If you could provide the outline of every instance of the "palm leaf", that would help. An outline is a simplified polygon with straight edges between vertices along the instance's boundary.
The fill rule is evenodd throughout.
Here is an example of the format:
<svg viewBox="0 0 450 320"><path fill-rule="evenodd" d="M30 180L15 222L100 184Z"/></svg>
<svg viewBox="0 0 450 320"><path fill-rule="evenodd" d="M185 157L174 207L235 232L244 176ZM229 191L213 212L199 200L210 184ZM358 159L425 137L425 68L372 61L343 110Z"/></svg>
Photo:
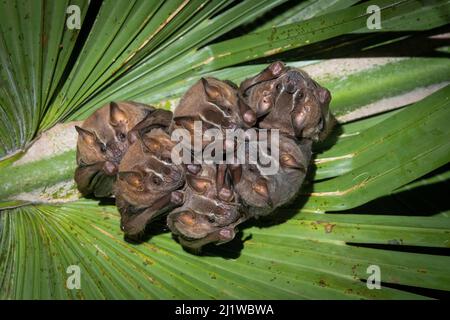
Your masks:
<svg viewBox="0 0 450 320"><path fill-rule="evenodd" d="M112 299L135 298L278 299L319 298L342 299L425 299L450 291L448 246L450 229L444 185L448 185L450 172L447 165L450 159L448 122L450 100L448 48L436 47L440 52L417 51L424 36L447 30L450 1L370 1L360 4L355 1L241 1L135 1L69 2L80 6L83 25L80 32L65 28L67 1L1 2L0 76L0 157L0 239L0 298ZM333 93L332 109L342 123L329 140L315 146L315 168L297 201L282 209L271 219L247 223L235 241L223 246L206 248L202 257L187 253L173 240L161 222L151 227L152 238L141 244L131 244L123 240L116 208L111 204L80 198L72 180L75 163L73 122L54 126L57 122L83 119L104 103L111 100L132 99L168 108L176 104L181 94L201 76L207 75L239 81L257 72L272 59L287 59L290 65L303 68ZM366 33L367 5L376 4L381 10L383 29ZM417 57L392 57L366 58L381 51L412 44ZM383 290L369 290L365 283L370 265L380 266ZM81 291L66 288L67 267L77 264L81 269ZM359 58L331 59L346 56L348 52Z"/></svg>
<svg viewBox="0 0 450 320"><path fill-rule="evenodd" d="M386 275L387 282L447 290L449 281L447 270L449 258L424 254L396 253L386 250L369 249L346 245L344 241L350 238L354 241L363 242L367 239L372 242L374 237L385 244L392 236L405 238L406 243L419 244L425 240L427 244L444 245L448 228L448 219L402 218L364 216L301 214L278 226L265 229L251 228L244 231L243 237L253 236L245 242L239 258L234 258L240 253L229 246L211 250L209 254L220 254L231 257L225 260L218 256L197 257L183 252L167 233L156 236L149 243L133 246L123 241L121 232L117 229L118 215L114 207L100 207L94 202L81 201L61 207L40 206L17 209L1 216L4 231L1 240L4 254L2 268L11 278L2 286L4 297L29 298L244 298L409 298L419 297L395 289L369 290L360 279L366 279L368 265L378 264ZM66 275L65 270L69 265L80 265L82 269L82 290L74 291L65 288ZM395 229L393 222L398 223L402 230L400 234L384 233L384 229ZM326 233L326 224L334 224L332 232ZM14 250L15 243L23 246L21 250ZM356 230L356 226L360 229L354 233L347 233L346 229Z"/></svg>
<svg viewBox="0 0 450 320"><path fill-rule="evenodd" d="M147 97L153 88L163 89L172 82L191 76L196 76L219 69L252 60L274 55L334 37L366 28L367 15L366 10L369 3L334 12L305 21L277 27L210 45L196 51L192 51L179 57L159 68L150 60L137 66L121 78L116 81L102 94L100 93L88 101L84 107L91 112L95 108L111 99L131 99L144 102L150 101L140 98L144 93ZM446 12L445 6L450 6L447 2L425 6L420 1L400 1L394 4L390 1L376 3L381 6L382 13L387 21L394 20L390 25L389 31L401 31L405 29L403 21L408 21L412 24L417 22L416 18L425 12ZM414 26L414 30L424 30L445 24L450 18L444 14L431 17ZM402 22L398 23L397 17L403 17ZM80 119L80 117L69 117L69 119ZM87 117L85 113L81 118Z"/></svg>

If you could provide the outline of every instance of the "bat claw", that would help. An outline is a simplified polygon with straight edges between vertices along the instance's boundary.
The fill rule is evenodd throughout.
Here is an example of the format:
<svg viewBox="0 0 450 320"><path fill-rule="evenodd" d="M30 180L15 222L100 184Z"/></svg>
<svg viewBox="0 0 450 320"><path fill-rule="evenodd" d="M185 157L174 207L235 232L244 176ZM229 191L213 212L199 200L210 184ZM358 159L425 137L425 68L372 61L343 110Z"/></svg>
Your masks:
<svg viewBox="0 0 450 320"><path fill-rule="evenodd" d="M108 161L106 161L103 166L103 170L107 175L111 176L115 176L117 174L118 170L118 166L112 162Z"/></svg>
<svg viewBox="0 0 450 320"><path fill-rule="evenodd" d="M187 169L189 173L196 175L201 171L201 165L195 164L188 164L186 165L186 169Z"/></svg>
<svg viewBox="0 0 450 320"><path fill-rule="evenodd" d="M184 202L184 193L181 191L175 191L171 193L171 203L175 204L176 205L182 205Z"/></svg>
<svg viewBox="0 0 450 320"><path fill-rule="evenodd" d="M219 191L218 195L220 199L224 201L231 202L233 200L234 196L233 191L231 189L224 187Z"/></svg>

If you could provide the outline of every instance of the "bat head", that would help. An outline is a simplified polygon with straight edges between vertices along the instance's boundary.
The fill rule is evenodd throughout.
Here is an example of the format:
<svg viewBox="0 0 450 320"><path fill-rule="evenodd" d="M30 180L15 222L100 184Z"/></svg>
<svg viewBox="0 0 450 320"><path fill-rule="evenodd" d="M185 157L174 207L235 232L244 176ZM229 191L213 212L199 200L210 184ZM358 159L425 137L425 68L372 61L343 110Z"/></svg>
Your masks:
<svg viewBox="0 0 450 320"><path fill-rule="evenodd" d="M239 100L237 94L237 88L231 81L221 81L211 77L202 78L187 91L174 111L174 121L176 125L192 131L194 120L202 121L204 129L213 128L218 128L222 130L247 127L251 127L256 122L256 116L252 110L244 102Z"/></svg>
<svg viewBox="0 0 450 320"><path fill-rule="evenodd" d="M306 175L307 168L311 157L311 141L301 142L300 146L296 140L284 135L280 135L280 139L276 146L279 150L278 159L272 159L278 162L278 170L275 174L267 175L261 169L260 164L246 164L242 165L242 173L239 181L235 182L235 189L244 205L248 208L250 213L255 216L267 215L272 212L277 208L291 201L296 195Z"/></svg>
<svg viewBox="0 0 450 320"><path fill-rule="evenodd" d="M222 244L233 240L236 234L236 223L231 223L223 227L217 226L212 217L194 211L190 211L179 211L172 213L168 216L168 225L174 234L178 236L181 244L185 247L196 249L210 243Z"/></svg>
<svg viewBox="0 0 450 320"><path fill-rule="evenodd" d="M121 160L129 145L127 138L127 134L137 123L143 119L146 113L146 109L144 106L135 104L130 102L111 102L97 110L88 118L84 122L81 127L77 126L75 127L78 133L77 150L77 161L79 165L82 164L89 165L100 162L106 162L109 164L104 166L105 173L109 175L114 175Z"/></svg>
<svg viewBox="0 0 450 320"><path fill-rule="evenodd" d="M298 69L286 67L280 62L274 62L270 66L254 77L246 80L241 85L240 89L241 95L246 102L256 113L259 118L263 117L258 125L262 128L271 129L277 129L286 134L300 139L304 138L316 141L322 138L322 133L327 131L327 126L332 125L331 116L329 110L329 104L331 100L331 95L329 91L310 78L306 73Z"/></svg>
<svg viewBox="0 0 450 320"><path fill-rule="evenodd" d="M116 201L121 217L121 229L129 236L135 236L141 234L145 229L146 225L157 217L182 204L184 197L178 190L182 188L185 182L185 174L183 166L173 164L170 160L170 151L174 144L163 129L153 129L136 140L130 147L121 162L114 189Z"/></svg>
<svg viewBox="0 0 450 320"><path fill-rule="evenodd" d="M240 207L237 197L229 197L227 201L220 198L217 190L216 179L216 165L202 165L202 170L196 175L187 174L187 180L185 192L186 200L182 206L177 208L168 215L167 222L169 227L174 234L178 236L184 246L195 248L213 242L219 244L227 242L233 239L235 235L235 227L241 216Z"/></svg>
<svg viewBox="0 0 450 320"><path fill-rule="evenodd" d="M171 150L174 145L167 133L161 129L154 129L144 135L133 144L125 155L119 167L118 177L115 188L116 197L122 198L131 205L137 208L147 208L157 204L159 199L164 199L172 192L182 187L185 180L185 174L183 166L172 164L170 156ZM169 197L166 201L170 201Z"/></svg>
<svg viewBox="0 0 450 320"><path fill-rule="evenodd" d="M274 210L274 202L273 197L276 193L276 186L270 178L263 175L256 164L248 164L243 166L243 173L240 181L236 185L236 191L246 206L251 207L258 208L266 213Z"/></svg>
<svg viewBox="0 0 450 320"><path fill-rule="evenodd" d="M257 75L242 82L239 89L240 96L247 102L251 109L255 111L257 117L259 118L270 112L274 108L276 94L275 89L277 82L276 80L286 72L286 68L282 62L278 61L271 64Z"/></svg>

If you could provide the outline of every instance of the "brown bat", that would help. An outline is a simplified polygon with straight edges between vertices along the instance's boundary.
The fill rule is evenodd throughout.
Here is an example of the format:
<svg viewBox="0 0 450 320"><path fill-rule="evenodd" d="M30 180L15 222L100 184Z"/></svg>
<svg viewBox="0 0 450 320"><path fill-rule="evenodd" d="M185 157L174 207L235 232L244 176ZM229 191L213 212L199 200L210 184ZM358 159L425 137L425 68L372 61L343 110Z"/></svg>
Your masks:
<svg viewBox="0 0 450 320"><path fill-rule="evenodd" d="M241 207L237 197L232 189L228 175L222 170L226 170L226 166L207 165L205 163L197 174L187 173L186 178L187 182L184 190L185 200L184 204L170 213L167 218L167 223L173 234L177 236L182 246L199 253L202 246L211 243L221 244L232 240L236 233L235 227L247 219L247 215L241 211ZM220 184L216 183L221 180L224 182Z"/></svg>
<svg viewBox="0 0 450 320"><path fill-rule="evenodd" d="M311 157L311 150L312 140L306 139L299 142L287 136L280 135L279 148L279 159L272 159L279 162L278 171L272 175L266 175L262 172L260 164L244 164L241 168L242 172L238 177L234 179L236 193L238 193L241 200L252 217L258 217L270 214L277 208L288 203L295 198L304 180Z"/></svg>
<svg viewBox="0 0 450 320"><path fill-rule="evenodd" d="M225 129L246 128L253 126L256 120L256 115L245 103L242 99L238 99L236 85L229 81L221 81L211 77L202 78L187 91L180 101L174 112L173 124L170 129L184 128L188 130L193 138L194 128L194 121L202 121L202 126L203 132L210 128L217 128L225 132Z"/></svg>
<svg viewBox="0 0 450 320"><path fill-rule="evenodd" d="M80 191L84 195L88 195L92 193L96 196L100 197L109 196L112 191L112 185L114 181L118 166L130 143L134 141L137 135L154 127L168 127L171 121L171 112L154 108L154 107L134 102L112 102L105 105L96 111L84 121L81 127L75 127L79 135L77 145L77 168L75 172L75 180Z"/></svg>
<svg viewBox="0 0 450 320"><path fill-rule="evenodd" d="M176 191L182 188L185 182L185 168L180 165L176 165L171 162L171 150L174 145L169 136L164 130L156 128L140 137L129 148L119 165L118 178L114 187L114 191L117 206L121 215L121 228L127 236L137 237L144 232L146 225L158 216L181 204L184 200L182 192Z"/></svg>
<svg viewBox="0 0 450 320"><path fill-rule="evenodd" d="M298 139L306 138L315 141L324 139L335 123L334 118L329 111L329 104L331 100L331 95L329 91L321 86L301 70L284 66L282 62L277 61L271 64L259 74L242 82L239 91L240 96L255 112L259 120L259 128L278 129L282 132Z"/></svg>

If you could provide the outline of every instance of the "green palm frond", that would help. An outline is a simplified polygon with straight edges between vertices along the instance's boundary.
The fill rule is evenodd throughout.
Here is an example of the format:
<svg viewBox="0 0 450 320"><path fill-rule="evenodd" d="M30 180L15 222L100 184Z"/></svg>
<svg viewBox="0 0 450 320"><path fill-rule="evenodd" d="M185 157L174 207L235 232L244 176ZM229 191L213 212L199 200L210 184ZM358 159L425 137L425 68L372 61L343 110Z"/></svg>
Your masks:
<svg viewBox="0 0 450 320"><path fill-rule="evenodd" d="M450 180L450 128L449 47L436 45L435 51L409 56L408 48L420 46L424 38L449 31L450 1L369 1L361 3L352 0L316 1L220 1L216 0L126 1L30 1L0 2L0 182L0 299L49 298L66 299L143 298L270 299L326 298L335 299L424 299L450 291L448 247L450 243L450 228L445 190ZM333 98L330 108L342 123L328 140L315 146L313 171L297 200L279 211L272 219L248 222L234 242L221 246L207 248L201 257L184 252L159 223L150 229L153 236L141 245L125 242L119 227L119 215L113 204L80 198L72 179L75 166L75 145L67 142L74 137L73 120L82 120L107 101L131 99L171 109L184 92L201 76L208 75L239 82L258 71L274 59L286 60L289 65L303 68L332 92ZM381 30L367 30L367 7L372 4L380 6L383 26ZM71 290L66 287L67 267L77 264L81 269L81 290ZM68 30L66 8L70 5L80 6L82 30ZM366 285L371 264L381 268L382 290L370 290ZM379 56L380 51L395 48L405 46L398 56ZM36 144L46 138L49 149L36 152Z"/></svg>
<svg viewBox="0 0 450 320"><path fill-rule="evenodd" d="M367 268L374 264L379 265L388 283L449 290L448 257L399 252L346 245L345 241L388 243L400 238L407 244L445 246L449 226L447 218L403 217L399 218L382 216L299 214L283 224L261 229L255 227L243 230L244 248L241 252L230 246L207 250L211 256L197 257L184 252L168 233L153 237L150 242L140 245L131 245L123 241L123 235L117 227L119 217L114 207L102 207L92 201L82 201L63 206L41 206L20 208L2 215L1 221L4 231L0 240L2 247L2 270L10 276L3 278L2 291L3 297L30 298L230 298L238 299L299 298L420 298L420 296L387 287L382 290L369 290L361 280L367 279ZM65 289L66 268L71 265L80 265L82 272L82 290Z"/></svg>

